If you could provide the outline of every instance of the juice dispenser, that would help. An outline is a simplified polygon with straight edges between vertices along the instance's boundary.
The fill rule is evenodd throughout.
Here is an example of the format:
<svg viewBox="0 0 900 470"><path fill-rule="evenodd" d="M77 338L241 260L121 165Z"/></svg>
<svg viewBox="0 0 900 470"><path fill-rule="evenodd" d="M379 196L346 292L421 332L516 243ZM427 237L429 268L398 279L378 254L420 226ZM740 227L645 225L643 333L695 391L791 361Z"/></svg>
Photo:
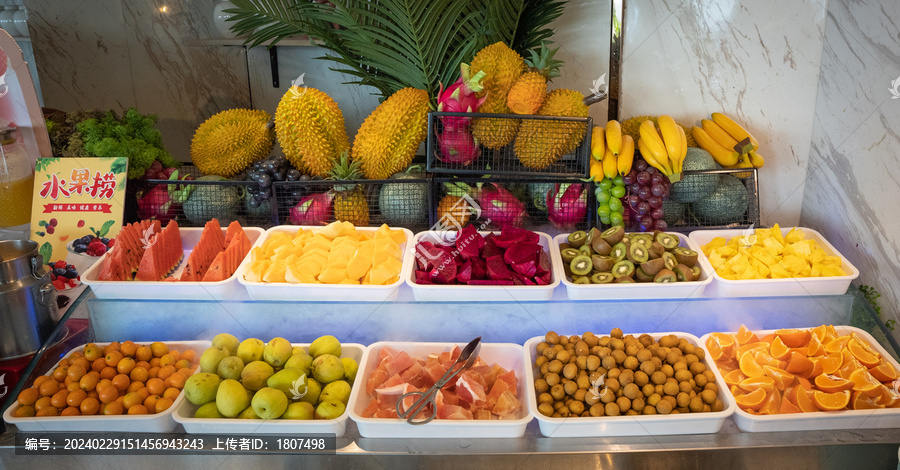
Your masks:
<svg viewBox="0 0 900 470"><path fill-rule="evenodd" d="M15 128L0 129L0 229L14 230L18 227L29 224L31 212L35 161L17 141L17 132Z"/></svg>

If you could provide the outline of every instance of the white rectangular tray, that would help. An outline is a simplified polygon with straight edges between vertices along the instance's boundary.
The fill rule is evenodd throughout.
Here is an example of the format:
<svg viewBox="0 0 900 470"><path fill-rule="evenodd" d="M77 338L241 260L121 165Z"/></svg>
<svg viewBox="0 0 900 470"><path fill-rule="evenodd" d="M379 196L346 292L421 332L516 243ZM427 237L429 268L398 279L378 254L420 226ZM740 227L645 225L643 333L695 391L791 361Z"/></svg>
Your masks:
<svg viewBox="0 0 900 470"><path fill-rule="evenodd" d="M745 432L811 431L816 430L847 430L900 427L900 408L861 410L849 410L822 412L795 413L780 415L755 415L748 413L737 407L733 417L738 428ZM835 326L835 331L840 335L855 333L863 338L897 370L900 371L900 364L866 331L850 326ZM754 331L760 338L777 330ZM725 382L717 367L712 367L718 381ZM705 350L709 333L700 339ZM727 386L725 386L726 394L733 398Z"/></svg>
<svg viewBox="0 0 900 470"><path fill-rule="evenodd" d="M718 275L701 249L715 237L722 237L727 241L736 236L745 236L745 230L699 230L690 233L689 237L696 245L704 268L709 270L714 280L708 290L708 296L735 297L803 296L812 295L841 295L845 294L851 282L859 276L859 271L818 232L809 228L797 227L805 232L806 238L817 241L828 255L842 257L842 269L849 274L844 276L779 279L741 280L727 280ZM781 228L783 234L787 234L792 228Z"/></svg>
<svg viewBox="0 0 900 470"><path fill-rule="evenodd" d="M555 253L551 246L552 242L551 238L547 233L536 232L540 238L539 242L550 257L551 265L551 284L543 286L501 286L479 285L424 285L415 283L415 261L407 274L406 278L416 301L457 302L473 302L496 301L500 302L519 301L538 301L549 300L560 281L560 272L556 268L557 264L554 258L559 256L557 249ZM427 236L445 237L455 240L455 232L444 232L424 231L416 234L410 253L412 256L420 239ZM483 231L479 233L485 236L493 232Z"/></svg>
<svg viewBox="0 0 900 470"><path fill-rule="evenodd" d="M713 280L708 266L701 263L701 277L698 281L667 283L644 283L576 284L568 280L565 274L560 276L570 299L575 300L635 299L666 299L702 297L707 287ZM564 267L559 246L566 241L568 234L559 234L554 239L554 251L557 255L553 258L559 263L554 270L564 273ZM702 255L697 246L685 235L675 232L666 232L677 236L680 241L678 245L698 252L698 264Z"/></svg>
<svg viewBox="0 0 900 470"><path fill-rule="evenodd" d="M358 387L354 385L350 398L348 409L351 419L356 423L361 437L374 438L517 438L524 435L527 425L532 419L529 402L530 399L526 389L530 387L525 379L525 370L521 346L516 344L498 343L482 343L479 355L488 364L497 364L506 369L515 371L518 382L518 396L521 406L512 419L496 420L447 420L435 419L425 425L412 425L401 419L371 418L364 418L359 415L371 401L366 392L365 381L378 364L379 353L382 347L387 346L398 351L405 351L415 359L423 357L431 353L439 353L452 350L456 343L425 343L377 342L368 347L359 368L358 380L362 382ZM461 349L466 344L457 344Z"/></svg>
<svg viewBox="0 0 900 470"><path fill-rule="evenodd" d="M342 416L331 420L303 420L281 419L264 420L260 419L236 419L194 418L194 414L199 407L191 403L187 400L183 400L175 409L173 416L175 421L184 427L185 432L193 434L280 434L319 433L333 433L341 437L345 432L348 415L346 411ZM352 343L342 343L342 357L349 357L359 362L363 357L366 347L360 344ZM357 375L357 381L352 385L352 390L366 385L359 380L360 375ZM300 346L308 349L309 343L293 343L293 346Z"/></svg>
<svg viewBox="0 0 900 470"><path fill-rule="evenodd" d="M96 298L113 299L142 299L161 300L166 299L189 300L241 300L245 298L244 290L237 281L237 272L226 280L213 282L185 281L102 281L98 278L109 254L107 252L81 276L82 282L90 287ZM179 227L184 253L184 258L172 276L176 278L180 276L193 249L199 241L203 227ZM245 233L253 245L263 234L263 229L256 227L243 227ZM222 227L223 235L228 227Z"/></svg>
<svg viewBox="0 0 900 470"><path fill-rule="evenodd" d="M667 435L716 433L723 427L725 422L736 410L736 404L731 394L724 390L725 384L721 377L717 377L716 382L719 388L719 398L725 406L721 412L690 413L663 415L580 417L554 418L545 416L537 410L537 402L533 385L535 381L533 367L537 343L544 341L543 335L529 339L525 344L526 378L531 409L537 420L542 434L548 437L587 437ZM693 345L700 346L700 340L695 336L688 333L676 332L672 333L650 333L655 340L670 334L686 339ZM707 353L704 362L708 368L716 369Z"/></svg>
<svg viewBox="0 0 900 470"><path fill-rule="evenodd" d="M395 230L402 230L406 235L406 242L400 245L403 254L399 280L386 286L376 285L309 284L276 283L258 282L248 281L243 277L250 264L250 256L246 257L237 271L238 282L245 287L251 300L282 301L320 301L381 302L395 299L405 278L405 273L412 267L413 259L407 248L413 237L412 232L407 229L391 227ZM254 246L262 246L266 240L275 232L281 232L296 233L299 229L312 230L324 228L320 226L302 226L285 225L269 228ZM377 232L378 227L356 227L356 231L371 233Z"/></svg>
<svg viewBox="0 0 900 470"><path fill-rule="evenodd" d="M20 407L16 402L4 412L3 418L7 423L15 425L19 431L30 432L66 432L70 431L89 432L140 432L163 433L173 431L177 425L173 417L173 412L185 401L184 394L180 393L169 409L161 413L149 415L90 415L19 418L14 417L14 413ZM197 357L210 346L211 341L172 341L165 344L180 349L193 349L197 351ZM69 351L61 360L70 356L73 352L83 350L84 344ZM45 375L51 375L58 365L58 361ZM110 343L94 343L100 346L105 346ZM139 342L138 344L150 344L150 342Z"/></svg>

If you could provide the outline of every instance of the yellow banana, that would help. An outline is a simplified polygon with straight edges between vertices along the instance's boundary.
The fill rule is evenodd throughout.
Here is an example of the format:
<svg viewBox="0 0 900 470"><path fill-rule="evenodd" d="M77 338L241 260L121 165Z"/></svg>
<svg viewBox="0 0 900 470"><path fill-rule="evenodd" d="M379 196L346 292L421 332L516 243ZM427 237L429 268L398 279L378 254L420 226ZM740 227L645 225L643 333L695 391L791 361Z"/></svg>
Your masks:
<svg viewBox="0 0 900 470"><path fill-rule="evenodd" d="M604 128L597 126L592 127L591 142L591 154L594 159L598 161L601 161L605 154L605 132Z"/></svg>
<svg viewBox="0 0 900 470"><path fill-rule="evenodd" d="M603 166L603 173L605 177L611 179L616 177L617 173L617 157L611 153L608 149L606 153L602 162Z"/></svg>
<svg viewBox="0 0 900 470"><path fill-rule="evenodd" d="M758 150L759 144L757 140L745 129L727 116L721 113L712 113L712 119L717 124L726 132L734 138L738 142L743 140L749 138L754 151Z"/></svg>
<svg viewBox="0 0 900 470"><path fill-rule="evenodd" d="M666 148L652 121L646 120L639 126L640 140L645 141L645 145L655 160L661 163L668 161L668 156Z"/></svg>
<svg viewBox="0 0 900 470"><path fill-rule="evenodd" d="M762 156L761 156L755 151L749 151L749 160L753 167L758 168L762 168L765 162Z"/></svg>
<svg viewBox="0 0 900 470"><path fill-rule="evenodd" d="M598 183L604 179L603 164L601 160L592 159L590 167L590 178L594 181Z"/></svg>
<svg viewBox="0 0 900 470"><path fill-rule="evenodd" d="M607 148L613 155L618 156L621 150L622 144L622 129L620 124L617 120L612 120L607 123L605 131L606 137L606 144Z"/></svg>
<svg viewBox="0 0 900 470"><path fill-rule="evenodd" d="M679 127L671 117L667 115L661 115L658 119L658 124L661 137L666 148L667 154L670 160L676 161L681 150L681 138L678 132Z"/></svg>
<svg viewBox="0 0 900 470"><path fill-rule="evenodd" d="M646 143L644 139L638 139L638 147L644 160L645 160L647 164L657 169L661 172L667 175L671 173L671 170L667 169L665 166L655 159L650 151L647 147Z"/></svg>
<svg viewBox="0 0 900 470"><path fill-rule="evenodd" d="M710 153L714 160L719 164L726 168L736 165L740 156L738 152L732 149L727 149L714 140L709 134L700 127L694 126L692 129L692 135L700 147Z"/></svg>
<svg viewBox="0 0 900 470"><path fill-rule="evenodd" d="M701 122L703 130L716 142L726 149L730 150L734 150L738 142L726 132L717 124L713 120L703 119Z"/></svg>
<svg viewBox="0 0 900 470"><path fill-rule="evenodd" d="M618 174L623 175L627 175L631 170L634 154L634 147L635 147L633 138L629 135L625 135L622 149L617 159L617 166Z"/></svg>
<svg viewBox="0 0 900 470"><path fill-rule="evenodd" d="M679 153L679 162L677 172L683 172L683 163L686 156L687 150L687 143L686 136L684 128L680 126L677 126L679 133L681 141L681 149Z"/></svg>

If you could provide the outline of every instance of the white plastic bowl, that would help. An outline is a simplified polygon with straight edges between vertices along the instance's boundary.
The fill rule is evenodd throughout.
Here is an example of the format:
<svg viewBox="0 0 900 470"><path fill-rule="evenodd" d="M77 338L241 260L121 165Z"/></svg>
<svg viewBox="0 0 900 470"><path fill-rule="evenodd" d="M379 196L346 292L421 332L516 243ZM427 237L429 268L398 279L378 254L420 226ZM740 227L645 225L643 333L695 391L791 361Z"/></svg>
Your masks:
<svg viewBox="0 0 900 470"><path fill-rule="evenodd" d="M7 423L15 425L19 431L28 432L67 432L71 431L94 432L145 432L160 433L171 432L178 426L173 417L173 412L185 401L183 393L179 393L172 406L167 410L161 413L144 415L90 415L20 418L14 417L14 412L21 406L15 403L4 412L3 418ZM211 345L210 341L175 341L166 343L169 347L181 350L190 349L197 351L198 360L201 353ZM62 359L69 357L73 352L83 350L84 344L69 351ZM51 375L57 366L57 362L45 375ZM151 342L140 342L139 345L149 345ZM110 343L94 343L100 346L105 346Z"/></svg>
<svg viewBox="0 0 900 470"><path fill-rule="evenodd" d="M461 302L473 302L496 301L502 302L517 301L538 301L549 300L560 282L561 272L557 268L558 249L555 253L551 246L552 241L548 233L536 232L540 238L539 242L550 257L551 265L551 284L542 286L501 286L479 285L431 285L419 284L415 282L415 262L406 277L410 286L416 301ZM414 251L420 240L424 238L444 238L448 240L455 240L456 232L450 231L437 232L433 231L425 231L417 234L414 240L408 256L414 257ZM485 236L493 232L483 231L479 233Z"/></svg>
<svg viewBox="0 0 900 470"><path fill-rule="evenodd" d="M412 425L401 419L373 418L364 418L360 415L372 399L366 392L366 381L373 370L377 367L381 348L387 346L398 351L405 351L414 359L420 359L431 353L439 353L452 350L456 343L424 343L378 342L369 346L361 361L357 379L359 386L353 386L348 406L350 417L356 424L361 437L369 438L518 438L524 435L527 425L532 420L524 366L521 345L502 343L482 343L479 355L488 364L497 364L506 369L515 371L518 382L518 395L521 407L510 419L498 420L447 420L435 419L425 425ZM466 344L457 344L461 349Z"/></svg>
<svg viewBox="0 0 900 470"><path fill-rule="evenodd" d="M677 236L680 241L679 246L691 249L698 252L698 260L701 270L701 277L698 281L667 283L656 283L648 282L644 283L576 284L568 279L564 274L561 275L562 281L566 288L568 297L573 300L635 299L665 299L702 297L712 280L709 268L700 262L702 255L697 247L688 237L676 232L666 232ZM554 245L555 259L560 263L556 267L557 272L564 273L564 267L559 246L566 241L568 234L560 234L553 239Z"/></svg>
<svg viewBox="0 0 900 470"><path fill-rule="evenodd" d="M255 300L278 301L345 301L356 302L360 301L381 302L395 299L403 282L406 273L412 266L412 256L406 251L413 234L409 229L390 227L395 230L402 230L406 235L406 241L400 245L403 254L400 275L398 281L388 285L303 284L259 282L247 281L244 277L250 263L250 256L246 257L237 271L237 281L245 287L251 299ZM282 232L295 233L299 230L321 229L321 226L301 226L286 225L269 228L254 246L262 246L266 240L275 232ZM372 233L377 231L379 227L356 227L357 232Z"/></svg>
<svg viewBox="0 0 900 470"><path fill-rule="evenodd" d="M883 428L900 428L900 408L797 413L778 415L755 415L748 413L737 407L733 417L738 428L745 432L813 431L828 430L849 430ZM899 372L900 365L868 332L852 326L835 326L835 331L840 335L854 333L864 339ZM712 367L718 382L725 382L717 367ZM754 331L760 338L777 330ZM710 334L706 334L701 339L704 349ZM726 385L723 389L733 401L733 397Z"/></svg>
<svg viewBox="0 0 900 470"><path fill-rule="evenodd" d="M98 261L103 256L91 256L84 253L79 253L74 250L73 246L74 240L67 242L66 246L67 252L65 260L66 264L72 264L76 269L79 275L83 275L86 271ZM45 260L45 262L49 262L51 260Z"/></svg>
<svg viewBox="0 0 900 470"><path fill-rule="evenodd" d="M237 280L237 272L226 280L213 282L147 281L102 281L98 279L108 254L104 254L90 269L81 275L82 282L90 286L96 298L113 299L143 299L162 300L166 299L189 300L241 300L246 298ZM203 227L179 228L184 252L184 257L179 266L171 275L176 278L180 276L195 245L199 242ZM252 244L262 236L263 229L255 227L242 227ZM223 234L228 227L222 227Z"/></svg>
<svg viewBox="0 0 900 470"><path fill-rule="evenodd" d="M554 418L545 416L538 411L534 387L535 376L533 368L537 344L545 340L543 336L530 338L525 344L526 379L531 409L537 420L542 434L548 437L587 437L667 435L716 433L723 427L725 422L736 410L736 403L730 393L724 391L725 381L717 376L716 382L720 391L718 395L724 406L723 411L713 412L657 415L619 416ZM670 334L687 339L692 345L701 346L701 341L690 333L675 332L673 333L650 333L655 340ZM707 353L704 362L709 369L716 369Z"/></svg>
<svg viewBox="0 0 900 470"><path fill-rule="evenodd" d="M841 295L845 294L851 282L859 276L859 271L820 234L816 231L808 228L799 227L809 239L816 240L828 255L841 257L843 271L849 274L844 276L796 278L782 279L735 280L724 279L715 272L709 260L702 251L702 247L716 237L721 237L729 241L733 237L746 235L744 230L699 230L690 233L689 237L696 244L702 262L713 277L713 284L707 289L708 296L737 297L803 296L812 295ZM782 233L787 234L792 228L782 228Z"/></svg>
<svg viewBox="0 0 900 470"><path fill-rule="evenodd" d="M267 420L257 419L236 419L194 418L194 414L199 407L185 399L177 407L173 406L174 411L173 416L175 421L184 427L185 432L193 434L288 434L333 433L337 436L341 436L345 433L348 416L347 412L335 419L329 420L302 420L280 419ZM342 357L348 357L360 362L364 356L366 347L360 344L352 343L342 343ZM352 385L352 390L366 386L359 379L358 373L356 382ZM293 346L300 346L308 349L309 343L293 343Z"/></svg>

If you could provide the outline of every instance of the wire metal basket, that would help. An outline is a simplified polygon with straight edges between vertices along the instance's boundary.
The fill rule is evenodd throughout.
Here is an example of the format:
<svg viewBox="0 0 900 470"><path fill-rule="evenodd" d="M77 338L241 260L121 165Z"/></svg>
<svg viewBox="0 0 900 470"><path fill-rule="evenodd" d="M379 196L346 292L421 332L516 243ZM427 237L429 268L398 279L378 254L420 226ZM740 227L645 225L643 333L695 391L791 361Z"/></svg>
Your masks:
<svg viewBox="0 0 900 470"><path fill-rule="evenodd" d="M729 229L759 226L760 222L758 180L758 171L754 168L734 169L691 171L683 172L682 180L671 186L668 200L663 204L665 219L671 231L687 232L697 229Z"/></svg>
<svg viewBox="0 0 900 470"><path fill-rule="evenodd" d="M392 227L401 227L416 231L429 228L429 208L431 204L431 192L429 180L423 177L410 177L401 179L340 181L312 180L292 182L273 182L275 204L274 223L278 225L286 224L303 225L323 225L337 220L348 221L358 226L379 226L385 223Z"/></svg>
<svg viewBox="0 0 900 470"><path fill-rule="evenodd" d="M480 229L498 229L507 224L554 234L574 230L591 228L596 210L596 201L592 193L594 184L575 178L500 178L494 177L468 178L434 177L432 181L432 197L431 214L432 226L439 230L454 230L473 223ZM571 191L566 198L566 191Z"/></svg>
<svg viewBox="0 0 900 470"><path fill-rule="evenodd" d="M552 177L587 177L589 173L591 118L543 116L532 115L430 112L428 117L427 170L434 173L469 175L489 175ZM565 152L574 140L578 142L575 148ZM522 134L532 130L527 138ZM473 139L480 136L481 140L477 142ZM498 147L491 148L492 143Z"/></svg>

